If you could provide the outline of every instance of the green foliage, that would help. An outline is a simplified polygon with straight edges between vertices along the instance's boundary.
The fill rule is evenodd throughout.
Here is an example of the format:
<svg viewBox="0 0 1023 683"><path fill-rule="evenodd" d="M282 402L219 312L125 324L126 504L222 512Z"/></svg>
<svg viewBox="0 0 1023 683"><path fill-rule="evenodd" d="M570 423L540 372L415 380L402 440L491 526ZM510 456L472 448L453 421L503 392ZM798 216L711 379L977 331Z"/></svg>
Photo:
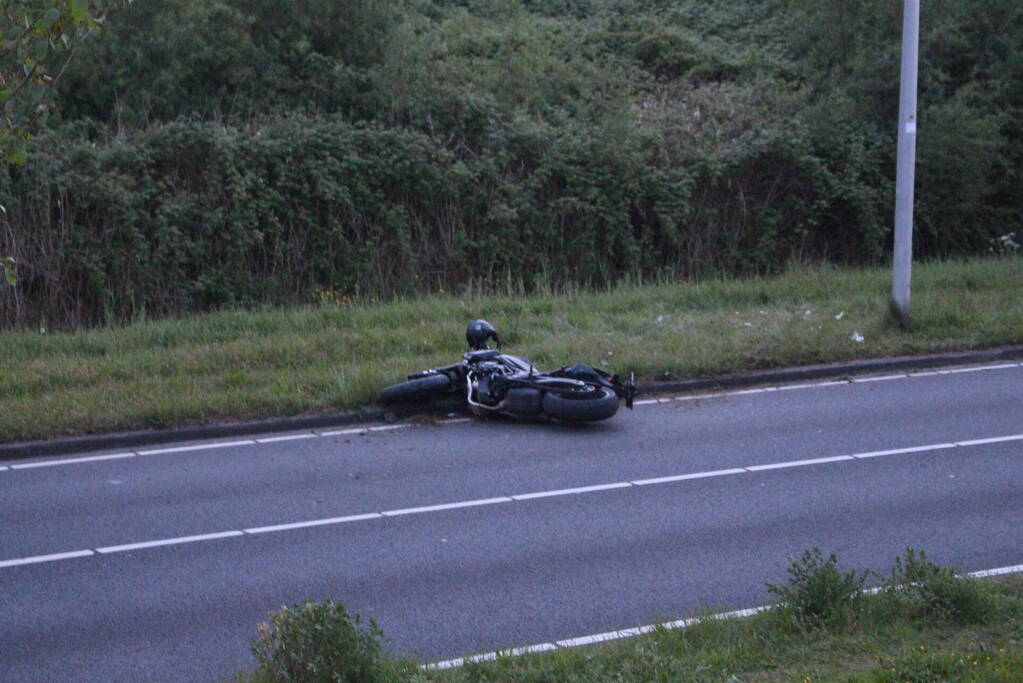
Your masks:
<svg viewBox="0 0 1023 683"><path fill-rule="evenodd" d="M16 286L17 282L15 271L15 267L16 263L14 257L5 257L0 259L0 267L2 267L4 274L4 279L10 287Z"/></svg>
<svg viewBox="0 0 1023 683"><path fill-rule="evenodd" d="M307 683L372 683L376 681L400 680L404 668L386 656L382 650L383 633L373 620L363 625L359 614L351 615L342 604L329 600L321 603L305 602L270 614L271 622L259 625L259 637L252 640L251 647L258 663L260 677L276 683L296 682Z"/></svg>
<svg viewBox="0 0 1023 683"><path fill-rule="evenodd" d="M61 109L67 119L89 118L118 126L134 126L186 116L242 121L259 112L309 109L350 111L358 109L362 91L367 88L365 69L380 60L390 27L401 6L400 2L313 0L168 0L158 3L136 3L119 15L106 41L93 41L82 49L82 57L69 71L61 96Z"/></svg>
<svg viewBox="0 0 1023 683"><path fill-rule="evenodd" d="M3 114L0 129L0 148L5 163L24 163L26 156L25 142L49 116L51 94L75 55L80 43L104 23L109 9L132 2L129 0L113 0L106 2L79 0L6 0L0 8L0 110Z"/></svg>
<svg viewBox="0 0 1023 683"><path fill-rule="evenodd" d="M891 569L891 575L883 590L894 607L917 617L960 623L983 623L998 616L991 591L985 584L957 575L954 567L942 567L929 561L924 551L918 551L908 548L904 558L896 558Z"/></svg>
<svg viewBox="0 0 1023 683"><path fill-rule="evenodd" d="M0 172L0 203L10 209L0 248L20 265L17 295L0 292L0 325L32 325L42 317L65 327L232 306L273 305L315 299L317 291L378 296L496 287L498 281L552 288L721 273L773 273L794 262L878 263L890 252L900 11L887 0L829 3L771 0L548 0L356 0L171 0L129 5L104 29L104 40L85 40L56 92L49 133L19 151L29 164ZM931 258L988 251L1023 223L1023 19L1016 0L935 0L923 16L916 256Z"/></svg>
<svg viewBox="0 0 1023 683"><path fill-rule="evenodd" d="M843 628L855 623L863 603L863 588L868 574L850 570L844 573L837 570L837 557L831 553L826 560L820 549L816 547L805 552L799 560L791 560L787 570L790 576L786 585L767 584L769 591L780 598L778 613L785 622L800 630L810 630L820 628Z"/></svg>

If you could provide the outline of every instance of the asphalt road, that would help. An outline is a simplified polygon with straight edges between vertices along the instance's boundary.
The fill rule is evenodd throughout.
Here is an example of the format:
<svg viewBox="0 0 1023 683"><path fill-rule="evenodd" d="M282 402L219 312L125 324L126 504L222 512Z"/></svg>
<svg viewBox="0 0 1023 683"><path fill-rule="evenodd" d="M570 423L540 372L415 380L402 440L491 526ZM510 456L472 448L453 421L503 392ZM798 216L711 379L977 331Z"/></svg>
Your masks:
<svg viewBox="0 0 1023 683"><path fill-rule="evenodd" d="M764 581L784 582L787 559L815 546L838 555L842 566L883 570L908 546L925 549L933 560L971 570L1023 564L1023 365L1010 364L746 391L707 397L644 403L604 423L579 427L482 421L263 437L0 463L0 681L220 680L253 664L247 643L269 611L298 601L332 598L381 624L392 649L428 661L574 637L687 616L702 610L756 606L769 600Z"/></svg>

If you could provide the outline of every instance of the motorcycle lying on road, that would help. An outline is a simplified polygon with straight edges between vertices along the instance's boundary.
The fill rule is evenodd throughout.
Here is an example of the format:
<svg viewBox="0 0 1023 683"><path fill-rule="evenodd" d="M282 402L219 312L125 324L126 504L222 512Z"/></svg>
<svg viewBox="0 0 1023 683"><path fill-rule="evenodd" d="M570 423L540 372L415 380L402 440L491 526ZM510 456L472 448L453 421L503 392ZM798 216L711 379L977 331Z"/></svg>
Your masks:
<svg viewBox="0 0 1023 683"><path fill-rule="evenodd" d="M500 342L496 331L487 321L477 320L469 324L466 333L469 348L461 362L408 375L406 381L387 387L380 392L379 401L385 405L420 402L457 395L461 396L475 415L499 414L518 418L549 419L564 422L587 422L607 419L617 412L621 399L630 410L638 390L633 381L622 382L618 377L583 364L563 367L551 372L539 372L528 359L500 353ZM492 338L498 349L489 349L488 342Z"/></svg>

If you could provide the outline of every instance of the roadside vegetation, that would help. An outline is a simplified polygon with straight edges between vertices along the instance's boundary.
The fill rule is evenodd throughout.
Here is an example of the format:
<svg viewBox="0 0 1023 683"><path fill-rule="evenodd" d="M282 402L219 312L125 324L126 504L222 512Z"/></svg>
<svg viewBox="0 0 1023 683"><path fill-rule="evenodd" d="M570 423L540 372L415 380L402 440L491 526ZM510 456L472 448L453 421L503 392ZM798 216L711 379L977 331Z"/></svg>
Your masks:
<svg viewBox="0 0 1023 683"><path fill-rule="evenodd" d="M526 294L522 282L490 283L502 293L473 290L375 303L325 295L319 305L253 312L235 311L135 323L123 327L62 332L40 329L0 334L0 442L123 429L169 427L188 423L274 416L352 408L370 403L383 386L402 380L407 373L456 361L465 348L464 329L469 320L482 316L497 326L507 350L529 357L543 369L580 361L621 373L635 372L639 381L716 375L754 369L892 355L968 349L1023 343L1023 256L919 264L914 268L913 329L904 333L886 315L891 272L884 268L794 267L779 276L620 286L595 290L577 288Z"/></svg>
<svg viewBox="0 0 1023 683"><path fill-rule="evenodd" d="M103 30L84 41L52 95L44 130L18 152L24 163L0 167L0 259L16 285L0 279L0 329L72 329L230 309L307 304L323 297L345 300L412 297L512 281L526 293L707 277L778 273L794 261L876 266L890 253L901 5L887 0L821 3L805 0L358 0L169 0L113 4ZM1023 19L1018 0L931 0L922 14L916 253L924 261L1010 250L1023 243Z"/></svg>
<svg viewBox="0 0 1023 683"><path fill-rule="evenodd" d="M1023 667L1023 582L1017 574L992 581L960 577L953 569L932 563L923 551L908 550L895 560L887 576L838 568L836 557L814 549L790 561L788 582L767 587L780 600L774 609L746 618L717 619L709 611L697 624L681 629L659 628L645 635L598 645L470 663L451 670L422 670L415 661L389 655L382 630L375 624L362 624L335 602L309 603L276 611L251 644L259 670L239 677L240 681L267 682L304 681L748 681L844 681L861 683L986 682L1017 682ZM867 582L879 585L864 593Z"/></svg>

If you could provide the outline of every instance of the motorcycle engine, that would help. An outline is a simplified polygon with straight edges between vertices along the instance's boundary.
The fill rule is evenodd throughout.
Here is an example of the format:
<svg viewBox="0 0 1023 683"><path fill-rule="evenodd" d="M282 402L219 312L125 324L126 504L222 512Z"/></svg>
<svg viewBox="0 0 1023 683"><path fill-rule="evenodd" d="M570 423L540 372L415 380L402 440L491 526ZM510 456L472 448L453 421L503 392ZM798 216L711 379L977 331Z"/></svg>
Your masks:
<svg viewBox="0 0 1023 683"><path fill-rule="evenodd" d="M496 405L506 396L508 388L503 374L501 365L491 362L484 362L479 365L475 374L476 398L479 402L491 405Z"/></svg>

